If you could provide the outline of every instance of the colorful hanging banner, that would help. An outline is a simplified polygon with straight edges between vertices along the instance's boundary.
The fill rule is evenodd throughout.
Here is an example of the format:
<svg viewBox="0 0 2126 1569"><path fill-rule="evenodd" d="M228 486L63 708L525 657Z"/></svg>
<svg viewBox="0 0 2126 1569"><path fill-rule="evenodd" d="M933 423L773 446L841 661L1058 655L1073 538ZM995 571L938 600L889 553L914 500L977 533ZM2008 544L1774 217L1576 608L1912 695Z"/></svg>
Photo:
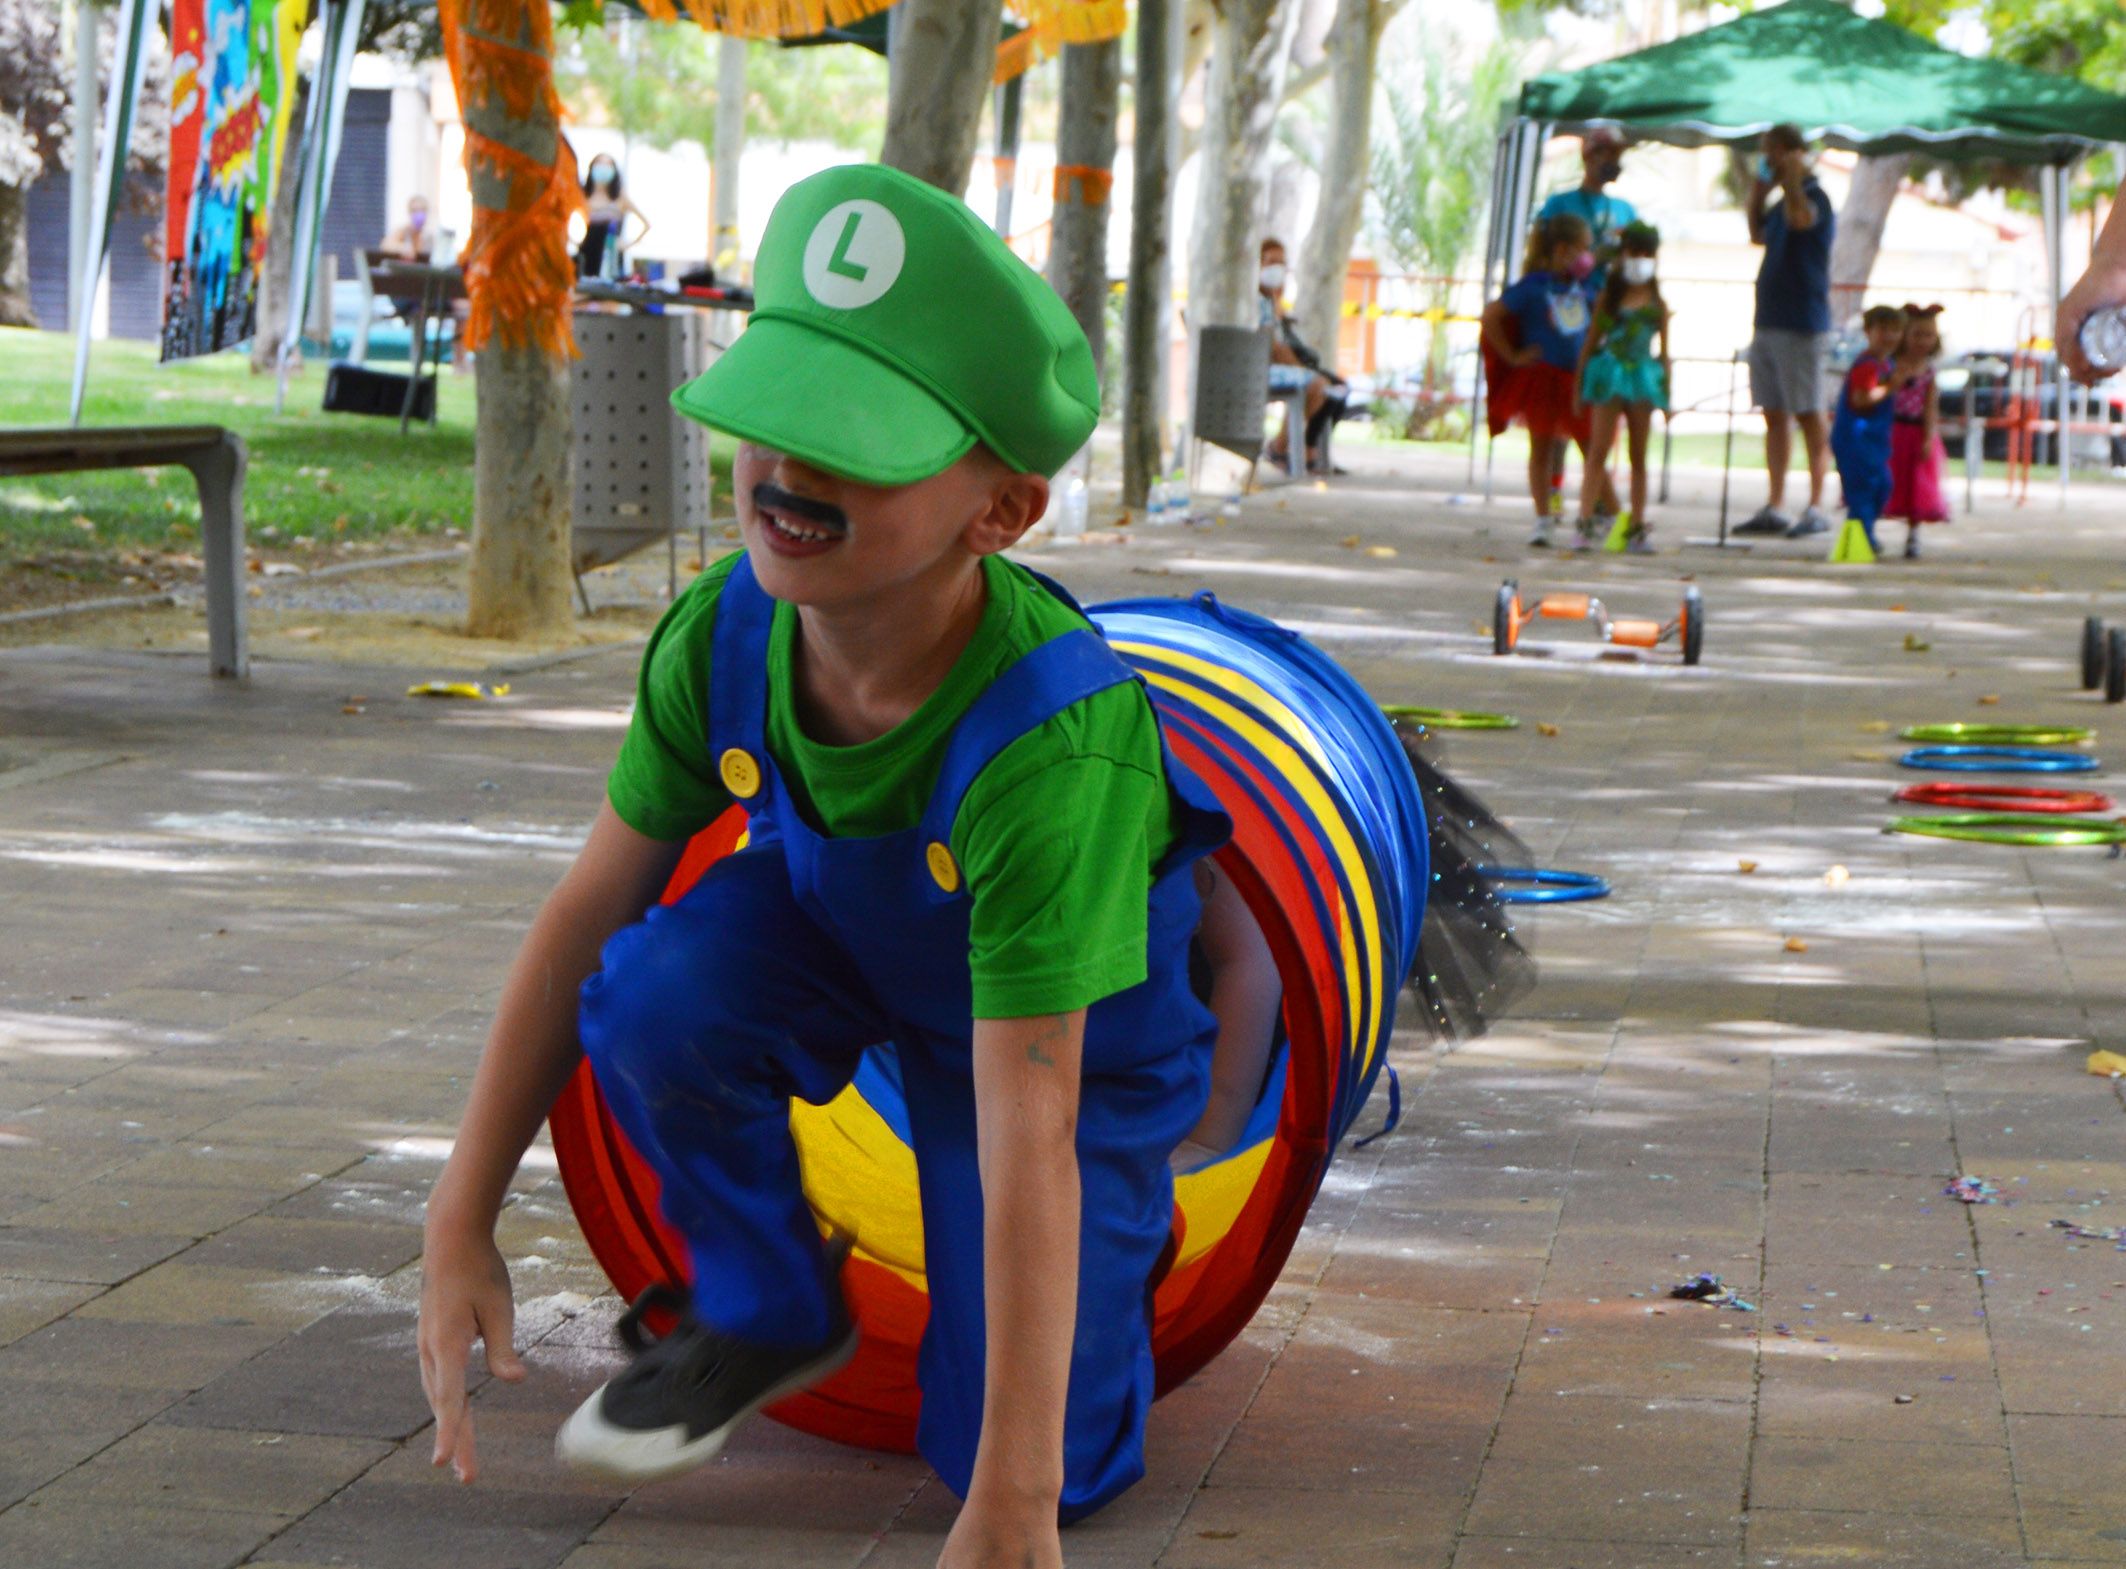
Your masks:
<svg viewBox="0 0 2126 1569"><path fill-rule="evenodd" d="M168 209L165 239L165 298L161 358L166 361L209 353L244 342L254 331L257 280L293 107L297 52L308 0L174 0L170 25L173 56Z"/></svg>

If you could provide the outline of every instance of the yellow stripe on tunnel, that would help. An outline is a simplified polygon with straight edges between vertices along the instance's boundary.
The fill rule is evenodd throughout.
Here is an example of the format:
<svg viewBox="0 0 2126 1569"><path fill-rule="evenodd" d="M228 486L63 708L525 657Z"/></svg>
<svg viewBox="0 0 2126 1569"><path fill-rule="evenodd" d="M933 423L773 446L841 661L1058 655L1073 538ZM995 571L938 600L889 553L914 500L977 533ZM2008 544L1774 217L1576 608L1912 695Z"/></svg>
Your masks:
<svg viewBox="0 0 2126 1569"><path fill-rule="evenodd" d="M926 1289L924 1247L916 1164L913 1153L851 1084L824 1107L792 1099L790 1125L799 1151L804 1191L814 1214L831 1229L851 1237L861 1254L895 1271L919 1289Z"/></svg>

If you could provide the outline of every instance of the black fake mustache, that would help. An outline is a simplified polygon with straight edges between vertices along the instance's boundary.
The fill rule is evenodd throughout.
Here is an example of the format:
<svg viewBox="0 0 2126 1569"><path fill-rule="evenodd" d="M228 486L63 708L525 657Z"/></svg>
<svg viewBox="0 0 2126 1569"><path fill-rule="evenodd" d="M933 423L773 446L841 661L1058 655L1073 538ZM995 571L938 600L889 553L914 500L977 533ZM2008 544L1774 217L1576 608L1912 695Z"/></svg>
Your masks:
<svg viewBox="0 0 2126 1569"><path fill-rule="evenodd" d="M763 481L753 487L752 496L756 509L773 511L811 521L846 533L849 527L845 511L834 504L792 493L772 483Z"/></svg>

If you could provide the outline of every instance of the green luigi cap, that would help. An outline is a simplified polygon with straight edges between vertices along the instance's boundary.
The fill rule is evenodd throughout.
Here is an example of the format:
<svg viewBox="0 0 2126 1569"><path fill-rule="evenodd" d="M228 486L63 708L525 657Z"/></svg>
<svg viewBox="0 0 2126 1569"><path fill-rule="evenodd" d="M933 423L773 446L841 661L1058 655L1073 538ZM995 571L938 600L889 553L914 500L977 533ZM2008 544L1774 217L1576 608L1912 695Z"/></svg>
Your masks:
<svg viewBox="0 0 2126 1569"><path fill-rule="evenodd" d="M745 332L707 371L672 394L673 406L691 419L863 483L898 486L933 476L982 442L1016 470L1052 475L1084 444L1098 419L1099 391L1091 351L1082 330L1056 293L960 200L914 177L883 165L849 165L823 171L789 188L774 207L755 262L755 306Z"/></svg>

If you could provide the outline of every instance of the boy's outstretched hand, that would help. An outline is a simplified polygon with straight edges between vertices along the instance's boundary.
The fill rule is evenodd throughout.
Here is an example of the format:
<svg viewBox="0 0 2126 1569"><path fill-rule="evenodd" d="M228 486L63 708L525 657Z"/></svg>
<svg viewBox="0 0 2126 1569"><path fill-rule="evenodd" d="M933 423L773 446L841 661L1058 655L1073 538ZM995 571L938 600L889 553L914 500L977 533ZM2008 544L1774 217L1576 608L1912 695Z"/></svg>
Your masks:
<svg viewBox="0 0 2126 1569"><path fill-rule="evenodd" d="M522 1381L527 1372L513 1345L513 1296L506 1264L490 1234L444 1238L431 1233L425 1242L417 1340L424 1393L437 1421L432 1465L450 1465L459 1483L471 1484L478 1472L473 1425L464 1382L474 1337L484 1341L489 1373L508 1382Z"/></svg>

